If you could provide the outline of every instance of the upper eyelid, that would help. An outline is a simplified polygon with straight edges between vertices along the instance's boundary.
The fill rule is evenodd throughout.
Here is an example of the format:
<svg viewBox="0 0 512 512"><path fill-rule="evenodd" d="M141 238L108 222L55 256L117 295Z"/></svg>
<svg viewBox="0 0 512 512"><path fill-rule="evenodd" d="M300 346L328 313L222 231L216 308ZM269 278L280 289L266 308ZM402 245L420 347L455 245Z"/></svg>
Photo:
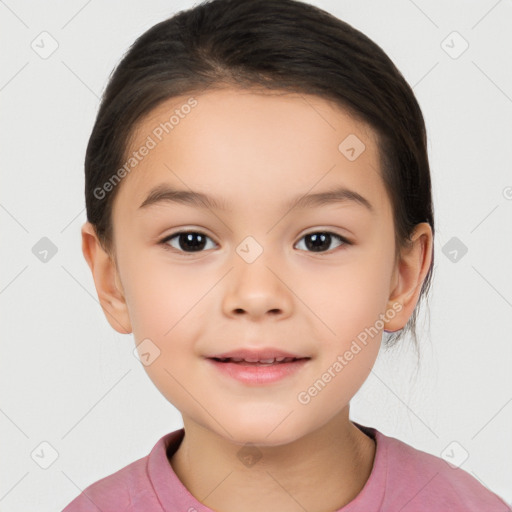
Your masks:
<svg viewBox="0 0 512 512"><path fill-rule="evenodd" d="M185 228L177 231L172 232L164 237L165 238L173 237L174 236L185 233L195 233L204 235L213 238L201 229L189 228ZM315 228L317 229L310 228L312 229L302 234L302 236L306 236L306 235L314 233L323 232L337 235L346 238L345 235L342 235L332 230L332 228Z"/></svg>
<svg viewBox="0 0 512 512"><path fill-rule="evenodd" d="M209 238L215 242L214 238L203 231L198 229L192 229L188 228L190 229L185 229L173 232L168 235L167 235L160 240L163 241L167 241L181 234L190 233L194 233L203 235Z"/></svg>

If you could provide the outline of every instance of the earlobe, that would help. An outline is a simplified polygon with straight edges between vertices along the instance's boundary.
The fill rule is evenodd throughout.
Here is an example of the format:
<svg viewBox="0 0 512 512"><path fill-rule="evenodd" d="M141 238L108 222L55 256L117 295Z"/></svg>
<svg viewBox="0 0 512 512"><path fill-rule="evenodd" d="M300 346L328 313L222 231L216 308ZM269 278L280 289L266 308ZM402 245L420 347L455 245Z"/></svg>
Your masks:
<svg viewBox="0 0 512 512"><path fill-rule="evenodd" d="M432 256L433 239L431 226L427 223L418 223L411 237L411 242L409 246L402 249L399 260L395 269L394 276L387 307L397 313L389 316L389 320L385 322L385 331L394 332L403 328L411 316L418 301L422 286L431 264Z"/></svg>
<svg viewBox="0 0 512 512"><path fill-rule="evenodd" d="M112 258L102 247L99 240L94 227L90 222L86 222L82 227L81 231L82 237L82 251L93 277L99 301L105 315L110 325L118 332L122 334L128 334L132 332L132 329L123 288L116 267L115 263Z"/></svg>

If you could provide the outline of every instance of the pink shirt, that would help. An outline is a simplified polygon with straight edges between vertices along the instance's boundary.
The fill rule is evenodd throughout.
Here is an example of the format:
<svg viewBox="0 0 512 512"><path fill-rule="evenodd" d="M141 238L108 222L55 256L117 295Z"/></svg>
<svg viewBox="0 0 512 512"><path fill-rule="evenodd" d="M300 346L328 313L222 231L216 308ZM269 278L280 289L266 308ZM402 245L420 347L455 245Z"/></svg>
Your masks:
<svg viewBox="0 0 512 512"><path fill-rule="evenodd" d="M500 497L488 490L468 473L461 469L452 467L442 459L414 448L392 437L386 436L375 429L351 422L376 441L376 450L374 464L369 479L356 498L336 512L493 512L512 512L511 508ZM184 435L184 429L180 429L161 437L148 456L140 459L89 486L62 511L67 512L213 512L209 508L199 502L187 489L178 478L168 460L180 445Z"/></svg>

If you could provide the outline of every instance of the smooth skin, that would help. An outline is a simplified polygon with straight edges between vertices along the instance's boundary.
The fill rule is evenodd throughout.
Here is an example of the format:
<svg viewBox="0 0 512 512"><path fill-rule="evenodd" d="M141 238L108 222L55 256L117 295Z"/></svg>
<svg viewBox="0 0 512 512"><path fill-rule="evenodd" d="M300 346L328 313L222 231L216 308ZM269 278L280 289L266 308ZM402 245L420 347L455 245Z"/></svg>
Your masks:
<svg viewBox="0 0 512 512"><path fill-rule="evenodd" d="M161 353L145 370L160 392L182 413L186 437L170 461L175 472L194 497L213 510L225 512L286 511L333 512L353 500L369 479L375 455L375 443L349 421L349 402L368 377L380 350L382 328L307 405L298 401L299 393L309 389L351 344L357 336L395 306L395 314L383 327L392 332L405 326L414 309L432 257L432 230L427 223L417 224L410 246L395 255L393 213L380 175L375 133L366 125L356 121L336 105L316 96L221 88L194 96L198 104L160 141L122 181L113 205L114 257L103 249L90 222L82 226L83 254L91 270L101 305L111 326L120 333L133 333L136 345L148 337ZM274 347L312 358L300 371L276 383L257 386L243 384L218 372L204 357L240 348ZM151 189L159 184L206 193L225 204L226 210L164 201L139 209ZM371 203L373 212L353 200L292 210L285 205L295 197L330 190L341 185L357 192ZM130 152L140 148L159 124L187 102L188 96L168 100L142 119L131 142ZM202 233L208 237L203 249L196 253L177 238L161 242L178 230ZM365 143L365 150L352 162L337 147L351 133ZM351 242L346 245L333 236L317 253L306 246L306 234L332 232ZM236 248L250 235L264 251L250 264L239 255ZM255 465L245 466L236 454L248 442L262 457Z"/></svg>

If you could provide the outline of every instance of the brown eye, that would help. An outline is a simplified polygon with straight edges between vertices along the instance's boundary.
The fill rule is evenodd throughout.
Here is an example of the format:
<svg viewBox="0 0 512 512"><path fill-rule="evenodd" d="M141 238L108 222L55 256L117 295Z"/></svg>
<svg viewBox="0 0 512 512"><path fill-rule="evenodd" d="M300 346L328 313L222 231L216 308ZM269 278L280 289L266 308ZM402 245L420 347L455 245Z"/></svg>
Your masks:
<svg viewBox="0 0 512 512"><path fill-rule="evenodd" d="M305 244L306 250L313 252L328 252L334 239L340 242L337 247L346 244L350 244L346 239L334 233L328 232L324 232L320 231L307 234L301 240L305 240Z"/></svg>
<svg viewBox="0 0 512 512"><path fill-rule="evenodd" d="M204 250L210 237L200 232L191 231L187 232L182 232L176 233L165 238L161 243L168 245L177 250L183 252L200 252Z"/></svg>

